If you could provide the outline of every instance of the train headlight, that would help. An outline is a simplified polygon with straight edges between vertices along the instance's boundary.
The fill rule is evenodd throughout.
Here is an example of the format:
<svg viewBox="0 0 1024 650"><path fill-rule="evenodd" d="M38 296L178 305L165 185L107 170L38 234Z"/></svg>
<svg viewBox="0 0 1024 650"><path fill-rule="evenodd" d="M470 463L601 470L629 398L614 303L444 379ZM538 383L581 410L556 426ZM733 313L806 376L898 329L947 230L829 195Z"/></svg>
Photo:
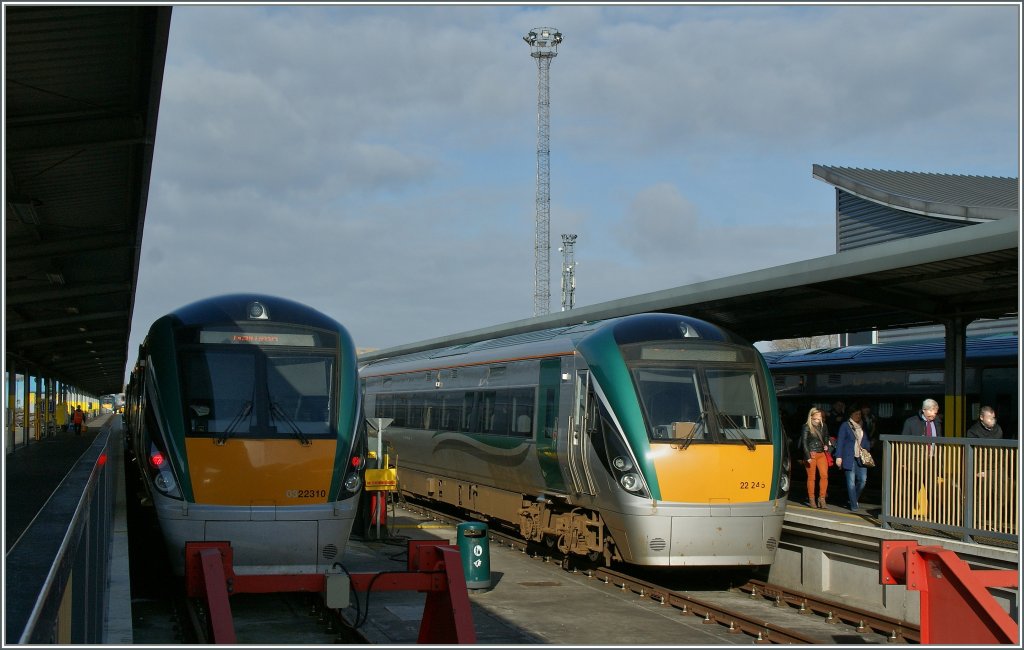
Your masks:
<svg viewBox="0 0 1024 650"><path fill-rule="evenodd" d="M612 464L615 469L621 472L626 472L630 471L633 467L632 463L626 458L622 456L617 456L612 460Z"/></svg>
<svg viewBox="0 0 1024 650"><path fill-rule="evenodd" d="M782 493L788 493L791 486L791 461L788 454L784 454L783 459L779 482L779 488Z"/></svg>
<svg viewBox="0 0 1024 650"><path fill-rule="evenodd" d="M154 486L164 494L173 495L177 492L177 485L173 475L165 471L160 471L154 479Z"/></svg>
<svg viewBox="0 0 1024 650"><path fill-rule="evenodd" d="M260 301L252 301L247 307L247 315L250 320L266 320L270 318L265 307Z"/></svg>
<svg viewBox="0 0 1024 650"><path fill-rule="evenodd" d="M351 474L344 480L344 487L348 492L353 493L357 492L362 487L362 480L359 474Z"/></svg>
<svg viewBox="0 0 1024 650"><path fill-rule="evenodd" d="M620 478L620 483L627 491L636 493L643 489L643 485L638 475L634 473L625 473Z"/></svg>

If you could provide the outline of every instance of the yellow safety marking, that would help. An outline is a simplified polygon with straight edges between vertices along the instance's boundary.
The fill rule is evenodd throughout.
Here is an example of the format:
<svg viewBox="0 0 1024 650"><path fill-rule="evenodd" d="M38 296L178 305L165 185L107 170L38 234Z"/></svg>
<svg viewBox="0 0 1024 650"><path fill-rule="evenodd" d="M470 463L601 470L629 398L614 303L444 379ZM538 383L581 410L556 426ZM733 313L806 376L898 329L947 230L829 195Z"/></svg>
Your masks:
<svg viewBox="0 0 1024 650"><path fill-rule="evenodd" d="M753 451L742 444L707 444L693 443L683 450L682 445L653 443L651 453L661 492L661 500L689 503L737 503L766 501L770 498L774 451L772 445L757 445Z"/></svg>
<svg viewBox="0 0 1024 650"><path fill-rule="evenodd" d="M225 505L292 505L327 502L334 469L336 440L313 440L310 445L302 445L297 439L281 440L229 439L220 446L211 438L186 438L186 449L195 503Z"/></svg>

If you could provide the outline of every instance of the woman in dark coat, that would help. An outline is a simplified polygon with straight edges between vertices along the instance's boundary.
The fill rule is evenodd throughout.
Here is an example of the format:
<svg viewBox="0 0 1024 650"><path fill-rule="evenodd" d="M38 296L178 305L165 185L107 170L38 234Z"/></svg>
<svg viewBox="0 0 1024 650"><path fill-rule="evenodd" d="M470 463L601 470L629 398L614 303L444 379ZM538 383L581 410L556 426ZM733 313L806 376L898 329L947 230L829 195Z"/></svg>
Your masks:
<svg viewBox="0 0 1024 650"><path fill-rule="evenodd" d="M862 415L860 410L856 409L851 412L849 419L841 427L838 433L837 449L835 460L837 466L844 472L849 500L849 509L855 513L859 508L859 497L863 490L867 479L867 468L860 459L860 449L870 450L871 441L862 426Z"/></svg>

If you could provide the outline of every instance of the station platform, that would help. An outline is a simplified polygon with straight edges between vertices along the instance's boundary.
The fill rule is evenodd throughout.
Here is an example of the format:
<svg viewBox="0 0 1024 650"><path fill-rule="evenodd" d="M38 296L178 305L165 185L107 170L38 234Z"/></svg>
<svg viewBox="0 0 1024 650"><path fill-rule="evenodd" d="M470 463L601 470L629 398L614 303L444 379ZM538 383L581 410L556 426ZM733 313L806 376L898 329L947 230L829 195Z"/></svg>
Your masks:
<svg viewBox="0 0 1024 650"><path fill-rule="evenodd" d="M684 614L582 574L572 573L511 547L489 543L490 588L468 591L477 644L500 645L552 644L581 646L632 645L701 645L750 644L749 636L731 635L721 625L704 625L699 617ZM407 539L433 539L455 544L457 533L455 525L433 522L398 505L388 520L390 536L383 541L352 538L341 561L349 573L405 570ZM366 619L357 629L373 644L401 645L416 644L426 596L415 592L374 592L360 595L358 612L354 602L341 613L350 624Z"/></svg>
<svg viewBox="0 0 1024 650"><path fill-rule="evenodd" d="M4 501L5 533L5 553L12 548L71 469L100 433L115 417L111 414L102 414L86 422L86 431L80 436L68 431L60 431L54 435L18 445L13 452L6 454L4 466L5 496Z"/></svg>
<svg viewBox="0 0 1024 650"><path fill-rule="evenodd" d="M67 430L20 445L4 456L4 532L5 556L9 556L82 457L101 434L122 435L121 416L107 413L96 416L86 422L86 429L80 436ZM112 507L109 572L106 583L105 608L102 632L105 644L131 644L133 640L128 545L128 527L125 495L122 447L119 440L110 446L112 455L109 461L114 469L114 500ZM40 525L52 534L63 534L54 526L57 522L39 521ZM17 567L6 566L8 573Z"/></svg>

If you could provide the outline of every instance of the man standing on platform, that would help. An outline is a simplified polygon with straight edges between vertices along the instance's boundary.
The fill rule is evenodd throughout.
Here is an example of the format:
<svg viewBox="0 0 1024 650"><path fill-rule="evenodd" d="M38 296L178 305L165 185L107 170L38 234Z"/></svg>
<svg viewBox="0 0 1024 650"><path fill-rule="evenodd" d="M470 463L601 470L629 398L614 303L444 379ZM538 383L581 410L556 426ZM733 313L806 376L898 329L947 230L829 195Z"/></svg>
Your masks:
<svg viewBox="0 0 1024 650"><path fill-rule="evenodd" d="M1004 436L1001 428L996 422L996 415L993 408L989 406L982 406L979 415L979 420L972 425L967 431L965 437L972 438L1000 439Z"/></svg>
<svg viewBox="0 0 1024 650"><path fill-rule="evenodd" d="M925 399L919 413L908 418L905 422L902 430L901 435L908 436L942 437L942 423L937 417L939 409L938 403L932 399Z"/></svg>

